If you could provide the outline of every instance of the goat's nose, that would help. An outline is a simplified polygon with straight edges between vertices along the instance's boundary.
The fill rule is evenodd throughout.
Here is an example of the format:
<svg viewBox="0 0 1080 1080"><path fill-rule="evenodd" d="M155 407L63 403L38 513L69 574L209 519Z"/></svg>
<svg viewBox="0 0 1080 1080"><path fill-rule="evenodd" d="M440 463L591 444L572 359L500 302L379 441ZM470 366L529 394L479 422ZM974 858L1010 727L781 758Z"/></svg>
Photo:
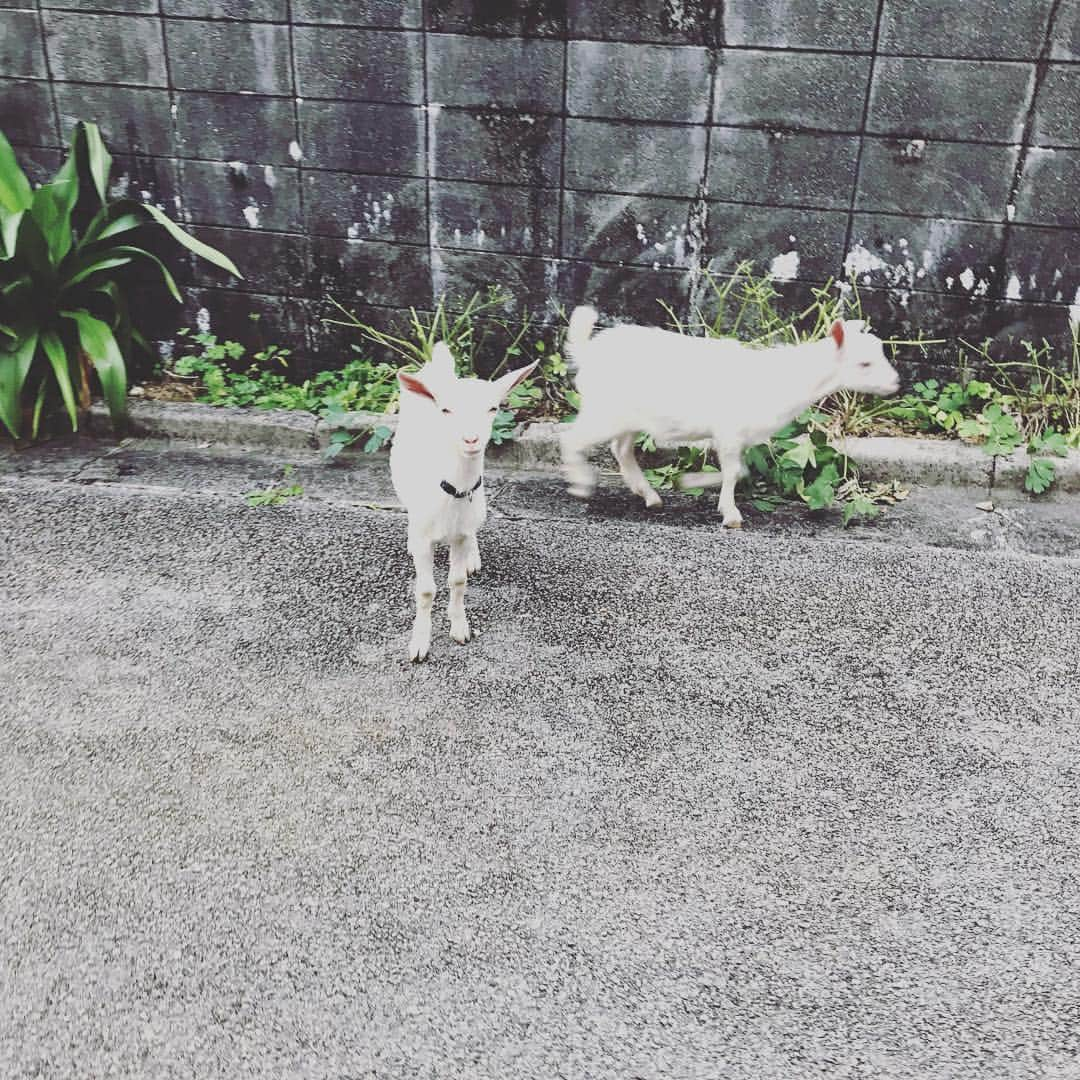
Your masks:
<svg viewBox="0 0 1080 1080"><path fill-rule="evenodd" d="M465 444L470 446L475 445L479 442L478 436L468 436L464 438Z"/></svg>

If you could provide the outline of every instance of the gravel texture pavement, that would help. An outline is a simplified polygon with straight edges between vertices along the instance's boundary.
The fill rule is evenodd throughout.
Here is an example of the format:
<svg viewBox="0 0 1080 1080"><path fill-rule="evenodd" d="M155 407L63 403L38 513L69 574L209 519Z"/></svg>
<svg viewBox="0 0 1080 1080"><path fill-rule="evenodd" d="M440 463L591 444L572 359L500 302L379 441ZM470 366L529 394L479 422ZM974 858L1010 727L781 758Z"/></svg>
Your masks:
<svg viewBox="0 0 1080 1080"><path fill-rule="evenodd" d="M1080 575L1076 503L1016 503L991 516L945 494L895 509L883 525L842 533L834 522L784 515L732 535L684 498L652 516L613 490L583 508L537 477L492 478L492 518L481 541L485 567L468 591L475 641L457 647L438 617L431 661L407 664L411 570L382 474L297 462L306 495L275 508L248 508L240 493L275 476L279 461L132 444L110 455L87 443L0 460L0 1077L13 1077L660 1078L1009 1080L1080 1076L1080 674Z"/></svg>

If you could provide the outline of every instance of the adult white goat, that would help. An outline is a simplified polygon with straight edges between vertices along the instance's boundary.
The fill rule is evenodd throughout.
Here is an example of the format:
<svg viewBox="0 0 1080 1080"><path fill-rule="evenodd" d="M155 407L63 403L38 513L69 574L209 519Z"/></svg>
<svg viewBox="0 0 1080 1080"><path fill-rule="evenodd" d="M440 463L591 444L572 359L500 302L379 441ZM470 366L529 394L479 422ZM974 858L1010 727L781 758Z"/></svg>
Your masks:
<svg viewBox="0 0 1080 1080"><path fill-rule="evenodd" d="M683 479L684 487L722 485L718 505L726 527L740 527L743 519L735 504L735 486L743 471L742 451L767 439L814 402L841 389L884 395L897 392L899 375L885 357L881 340L866 331L863 321L836 321L825 339L809 343L754 348L730 339L696 338L656 328L622 325L591 336L598 316L593 308L581 305L571 314L566 351L577 370L575 381L582 399L578 417L563 435L563 465L573 495L589 497L596 477L584 454L587 449L608 440L626 485L652 507L662 501L644 476L633 452L636 434L647 431L659 445L678 445L709 438L719 458L721 474L691 474Z"/></svg>
<svg viewBox="0 0 1080 1080"><path fill-rule="evenodd" d="M477 532L486 519L487 509L483 481L484 457L498 405L511 389L533 371L535 364L510 372L493 382L456 377L451 351L443 341L435 345L430 362L415 374L400 372L400 415L389 458L394 489L408 513L408 550L414 560L416 612L409 648L410 660L426 660L430 648L432 608L435 594L434 555L436 543L449 545L449 602L450 636L462 645L472 638L464 607L467 575L481 569Z"/></svg>

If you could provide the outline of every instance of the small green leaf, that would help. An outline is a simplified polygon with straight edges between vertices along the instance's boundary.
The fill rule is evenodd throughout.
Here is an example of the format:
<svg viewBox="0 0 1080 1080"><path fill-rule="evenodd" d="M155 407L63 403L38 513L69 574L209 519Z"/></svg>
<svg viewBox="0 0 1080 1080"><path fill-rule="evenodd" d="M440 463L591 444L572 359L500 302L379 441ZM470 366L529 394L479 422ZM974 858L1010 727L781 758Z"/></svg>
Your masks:
<svg viewBox="0 0 1080 1080"><path fill-rule="evenodd" d="M872 500L862 493L856 493L845 503L842 513L842 525L846 528L855 517L864 518L872 518L880 515L880 509Z"/></svg>
<svg viewBox="0 0 1080 1080"><path fill-rule="evenodd" d="M810 439L808 437L797 440L795 445L781 455L780 461L781 465L791 465L803 470L808 465L815 466L816 462L815 448Z"/></svg>
<svg viewBox="0 0 1080 1080"><path fill-rule="evenodd" d="M803 487L801 491L802 497L811 510L820 510L831 506L835 499L835 478L827 476L824 472L810 484Z"/></svg>
<svg viewBox="0 0 1080 1080"><path fill-rule="evenodd" d="M746 462L752 471L763 475L768 473L770 464L768 452L768 448L766 444L761 444L749 448L744 455Z"/></svg>
<svg viewBox="0 0 1080 1080"><path fill-rule="evenodd" d="M1048 453L1061 457L1067 456L1069 451L1068 441L1065 435L1055 430L1050 430L1032 440L1029 446L1029 452L1040 453Z"/></svg>
<svg viewBox="0 0 1080 1080"><path fill-rule="evenodd" d="M1051 459L1037 458L1030 461L1024 484L1025 489L1035 494L1042 494L1053 484L1055 477L1055 464Z"/></svg>
<svg viewBox="0 0 1080 1080"><path fill-rule="evenodd" d="M392 430L384 426L378 426L372 432L363 447L363 453L372 453L378 451L381 447L385 445L392 435Z"/></svg>

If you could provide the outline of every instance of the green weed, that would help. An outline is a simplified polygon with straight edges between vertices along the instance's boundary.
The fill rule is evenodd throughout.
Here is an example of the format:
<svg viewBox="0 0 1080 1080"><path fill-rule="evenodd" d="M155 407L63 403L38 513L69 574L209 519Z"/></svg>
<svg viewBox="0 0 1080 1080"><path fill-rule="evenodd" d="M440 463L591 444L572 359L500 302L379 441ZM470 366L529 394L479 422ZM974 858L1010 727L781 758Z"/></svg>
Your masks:
<svg viewBox="0 0 1080 1080"><path fill-rule="evenodd" d="M295 483L285 485L281 482L274 484L264 489L257 489L245 493L245 499L249 507L281 506L289 499L302 496L304 492L302 485ZM295 471L295 467L287 464L283 469L283 481L289 479Z"/></svg>

